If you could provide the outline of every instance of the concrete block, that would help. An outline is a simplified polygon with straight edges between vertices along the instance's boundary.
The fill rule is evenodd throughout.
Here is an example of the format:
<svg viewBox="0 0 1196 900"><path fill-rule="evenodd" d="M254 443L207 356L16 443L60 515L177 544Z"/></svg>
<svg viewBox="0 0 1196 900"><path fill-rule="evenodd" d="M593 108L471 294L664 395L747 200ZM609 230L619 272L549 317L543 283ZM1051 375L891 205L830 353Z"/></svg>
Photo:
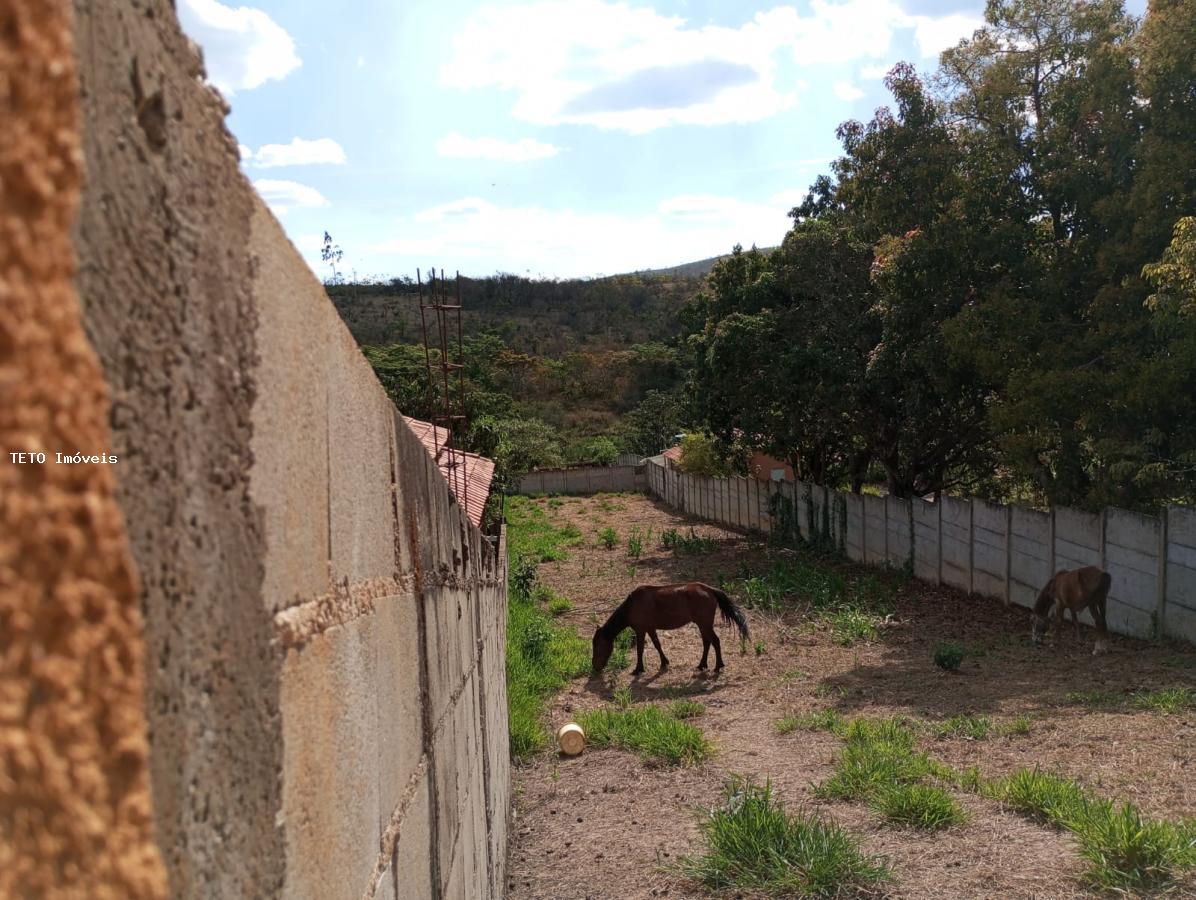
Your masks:
<svg viewBox="0 0 1196 900"><path fill-rule="evenodd" d="M374 871L381 837L378 776L379 740L376 695L376 638L373 620L363 617L315 636L302 650L289 650L283 665L281 691L284 763L282 817L285 822L287 873L284 895L289 900L358 900Z"/></svg>
<svg viewBox="0 0 1196 900"><path fill-rule="evenodd" d="M414 797L402 822L399 837L395 849L392 875L395 896L400 900L424 900L435 895L432 882L432 862L434 855L434 842L430 827L430 781L426 773L418 783Z"/></svg>
<svg viewBox="0 0 1196 900"><path fill-rule="evenodd" d="M1067 545L1067 555L1071 558L1091 558L1091 553L1085 554L1085 550L1096 552L1096 565L1100 564L1099 556L1101 544L1101 515L1093 513L1088 513L1059 506L1055 511L1056 554L1059 554L1061 543Z"/></svg>
<svg viewBox="0 0 1196 900"><path fill-rule="evenodd" d="M373 628L375 634L376 676L374 698L378 727L378 755L376 763L379 798L379 829L384 831L408 788L409 781L419 765L423 749L422 714L420 685L420 655L423 650L419 639L417 598L411 594L384 598L376 603Z"/></svg>
<svg viewBox="0 0 1196 900"><path fill-rule="evenodd" d="M332 331L327 351L329 358L327 377L330 487L331 567L334 580L347 577L353 582L372 578L393 577L395 570L392 447L394 441L393 408L349 333L341 326Z"/></svg>
<svg viewBox="0 0 1196 900"><path fill-rule="evenodd" d="M1168 508L1167 512L1168 522L1168 539L1170 543L1191 549L1196 549L1196 510L1173 506Z"/></svg>
<svg viewBox="0 0 1196 900"><path fill-rule="evenodd" d="M1152 556L1157 557L1159 546L1159 534L1160 522L1157 517L1139 514L1118 509L1108 509L1106 513L1106 545L1115 545Z"/></svg>
<svg viewBox="0 0 1196 900"><path fill-rule="evenodd" d="M309 271L290 254L277 252L287 240L276 220L263 205L254 204L250 225L250 251L257 260L252 287L257 316L256 342L260 359L255 374L258 395L252 410L253 431L250 497L262 512L266 544L262 599L272 613L322 594L328 589L329 420L327 386L332 359L328 344L341 323L335 311L328 302L313 301L309 296L315 287Z"/></svg>

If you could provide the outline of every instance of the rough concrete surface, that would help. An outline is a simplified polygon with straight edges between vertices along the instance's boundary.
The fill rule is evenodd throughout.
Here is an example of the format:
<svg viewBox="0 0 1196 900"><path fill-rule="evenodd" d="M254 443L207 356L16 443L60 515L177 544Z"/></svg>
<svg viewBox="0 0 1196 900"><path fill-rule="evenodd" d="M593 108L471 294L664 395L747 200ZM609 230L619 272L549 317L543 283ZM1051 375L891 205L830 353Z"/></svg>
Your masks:
<svg viewBox="0 0 1196 900"><path fill-rule="evenodd" d="M112 449L121 456L117 497L126 517L132 554L142 576L153 822L174 897L319 898L501 896L509 791L504 670L505 562L467 520L423 446L392 406L319 284L240 171L236 143L223 125L227 106L203 81L202 61L181 34L169 0L75 0L86 177L75 240L85 325L112 391Z"/></svg>
<svg viewBox="0 0 1196 900"><path fill-rule="evenodd" d="M41 0L0 0L0 237L0 555L0 897L153 898L165 896L165 874L153 840L143 696L142 622L137 606L137 584L109 464L58 465L57 453L99 455L111 450L106 418L110 403L97 360L84 335L72 279L76 265L69 232L79 201L80 159L76 70L67 8ZM10 453L46 453L44 463L13 461Z"/></svg>

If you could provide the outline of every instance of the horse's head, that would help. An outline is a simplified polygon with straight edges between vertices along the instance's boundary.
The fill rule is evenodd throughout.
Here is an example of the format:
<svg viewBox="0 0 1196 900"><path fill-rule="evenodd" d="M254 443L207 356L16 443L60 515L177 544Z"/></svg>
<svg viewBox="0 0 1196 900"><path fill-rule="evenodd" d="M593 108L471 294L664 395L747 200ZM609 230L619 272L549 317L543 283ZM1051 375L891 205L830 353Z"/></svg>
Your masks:
<svg viewBox="0 0 1196 900"><path fill-rule="evenodd" d="M1049 616L1055 601L1054 589L1055 577L1052 577L1040 591L1033 609L1034 615L1034 620L1032 628L1032 639L1035 644L1041 643L1049 628Z"/></svg>
<svg viewBox="0 0 1196 900"><path fill-rule="evenodd" d="M614 645L613 639L604 635L600 627L594 634L592 645L592 670L595 675L600 673L605 667L611 655Z"/></svg>

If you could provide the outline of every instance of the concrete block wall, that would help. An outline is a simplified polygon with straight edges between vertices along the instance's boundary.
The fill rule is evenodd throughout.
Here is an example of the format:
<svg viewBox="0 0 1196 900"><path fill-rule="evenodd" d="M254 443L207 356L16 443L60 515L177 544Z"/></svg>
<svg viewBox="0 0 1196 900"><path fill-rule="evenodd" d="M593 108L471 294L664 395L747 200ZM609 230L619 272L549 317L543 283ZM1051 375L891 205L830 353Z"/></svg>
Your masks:
<svg viewBox="0 0 1196 900"><path fill-rule="evenodd" d="M644 490L647 486L646 475L642 467L631 465L599 466L551 470L536 470L522 477L515 493L527 495L542 494L585 494L601 492L619 492Z"/></svg>
<svg viewBox="0 0 1196 900"><path fill-rule="evenodd" d="M829 525L831 537L851 560L894 567L911 565L916 578L1030 607L1053 571L1087 565L1103 566L1113 577L1107 608L1110 630L1136 637L1168 636L1196 642L1196 510L1170 506L1161 517L1110 509L1095 514L1061 507L1048 512L945 496L940 502L847 494L797 482L771 483L737 478L713 479L690 476L650 459L646 464L649 492L683 512L728 526L769 532L778 525L769 515L769 498L776 493L792 504L799 534L809 539L811 515L818 531ZM737 504L719 499L744 495L751 513L744 520Z"/></svg>
<svg viewBox="0 0 1196 900"><path fill-rule="evenodd" d="M509 790L505 680L505 558L468 521L424 449L392 406L319 284L240 171L236 142L224 127L225 102L202 82L202 60L179 30L171 0L75 0L73 22L81 79L84 186L74 236L83 322L112 396L110 452L119 454L116 494L141 582L153 827L172 897L296 898L498 897L502 894Z"/></svg>

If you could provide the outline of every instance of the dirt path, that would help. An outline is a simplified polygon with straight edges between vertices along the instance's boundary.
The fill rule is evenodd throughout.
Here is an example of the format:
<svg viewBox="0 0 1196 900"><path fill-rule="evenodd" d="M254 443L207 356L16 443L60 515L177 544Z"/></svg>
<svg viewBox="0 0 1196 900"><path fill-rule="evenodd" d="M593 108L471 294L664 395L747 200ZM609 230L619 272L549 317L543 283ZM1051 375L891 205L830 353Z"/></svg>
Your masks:
<svg viewBox="0 0 1196 900"><path fill-rule="evenodd" d="M1094 711L1067 701L1069 692L1116 692L1196 684L1196 654L1188 647L1114 639L1111 654L1092 658L1090 631L1082 648L1036 648L1028 643L1029 612L908 581L898 591L895 614L877 641L841 646L798 614L774 615L748 610L754 640L764 645L742 656L728 626L720 626L727 668L719 677L693 671L702 647L695 628L660 634L673 668L662 675L650 643L645 655L646 675L632 681L629 669L597 683L577 678L553 703L548 714L554 729L578 711L607 704L614 686L630 685L637 703L694 695L707 709L695 722L718 747L713 759L695 768L655 768L628 752L588 750L573 760L546 753L513 772L516 809L508 877L510 897L561 900L707 896L702 887L669 869L679 856L698 851L698 810L717 803L726 776L742 773L773 781L792 810L803 804L859 834L867 851L888 857L896 879L883 896L907 898L1068 898L1088 896L1077 879L1083 868L1071 838L967 793L956 794L972 818L964 825L931 835L886 826L863 804L818 799L812 788L830 775L842 743L830 733L800 731L779 735L774 724L784 715L833 707L848 716L904 714L934 723L958 714L985 715L997 723L1028 715L1031 732L975 739L928 737L921 745L934 758L958 767L976 766L989 777L1034 764L1074 777L1106 796L1132 801L1153 815L1196 815L1196 712ZM586 540L565 561L541 564L540 579L574 603L563 619L586 637L637 584L735 576L745 565L758 572L767 565L769 550L754 539L686 519L647 497L629 496L541 500L555 524L576 524ZM717 541L714 552L681 557L660 547L661 532L691 527ZM932 663L932 647L941 640L958 640L981 652L953 675ZM634 525L652 533L638 562L627 555L626 536ZM612 551L598 545L597 531L614 526L622 540ZM1196 897L1196 884L1188 883L1178 895Z"/></svg>

